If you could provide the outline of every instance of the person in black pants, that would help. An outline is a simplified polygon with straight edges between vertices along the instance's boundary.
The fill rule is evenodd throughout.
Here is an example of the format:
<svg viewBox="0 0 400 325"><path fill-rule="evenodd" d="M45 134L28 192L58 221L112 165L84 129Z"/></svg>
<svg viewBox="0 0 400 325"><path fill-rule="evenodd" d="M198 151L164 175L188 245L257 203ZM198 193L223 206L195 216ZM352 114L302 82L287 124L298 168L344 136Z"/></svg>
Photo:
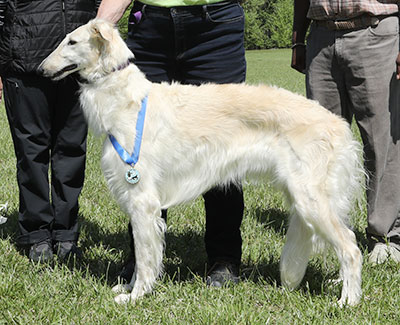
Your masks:
<svg viewBox="0 0 400 325"><path fill-rule="evenodd" d="M43 59L51 53L68 33L96 16L96 0L80 0L71 2L54 0L23 2L11 0L0 0L2 23L0 29L0 74L3 83L5 104L17 161L17 179L19 190L19 212L18 221L21 234L17 239L18 244L28 247L28 256L32 261L47 262L53 260L53 251L62 260L77 252L78 228L78 197L83 187L86 152L87 127L78 100L78 82L72 78L57 83L39 76L36 70Z"/></svg>
<svg viewBox="0 0 400 325"><path fill-rule="evenodd" d="M185 6L184 1L176 0L177 5L172 7L164 7L146 4L135 0L130 14L127 44L135 56L135 63L151 82L169 82L177 81L181 83L198 85L209 82L218 83L240 83L245 81L246 67L244 44L244 15L242 7L235 1L222 1L211 4L200 4L192 6ZM211 267L208 274L207 283L212 286L221 286L228 282L237 283L241 258L241 246L242 242L240 230L244 207L242 189L233 185L225 189L215 188L204 194L206 213L206 230L205 239L206 249ZM102 0L97 17L117 22L131 2L128 0ZM129 282L134 268L134 257L132 256L120 276ZM162 214L166 219L166 210Z"/></svg>

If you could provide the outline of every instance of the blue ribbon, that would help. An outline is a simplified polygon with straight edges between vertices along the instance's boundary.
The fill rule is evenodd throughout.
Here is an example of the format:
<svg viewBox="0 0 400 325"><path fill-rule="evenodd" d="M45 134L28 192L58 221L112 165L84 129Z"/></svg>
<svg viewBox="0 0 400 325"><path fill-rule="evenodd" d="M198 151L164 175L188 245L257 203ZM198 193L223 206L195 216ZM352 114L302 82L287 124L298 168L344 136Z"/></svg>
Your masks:
<svg viewBox="0 0 400 325"><path fill-rule="evenodd" d="M136 133L134 146L132 155L129 154L118 142L113 135L109 134L109 138L115 149L123 161L128 164L134 167L137 162L139 158L141 144L144 125L144 121L145 119L148 96L146 96L142 101L141 108L138 114L136 125Z"/></svg>

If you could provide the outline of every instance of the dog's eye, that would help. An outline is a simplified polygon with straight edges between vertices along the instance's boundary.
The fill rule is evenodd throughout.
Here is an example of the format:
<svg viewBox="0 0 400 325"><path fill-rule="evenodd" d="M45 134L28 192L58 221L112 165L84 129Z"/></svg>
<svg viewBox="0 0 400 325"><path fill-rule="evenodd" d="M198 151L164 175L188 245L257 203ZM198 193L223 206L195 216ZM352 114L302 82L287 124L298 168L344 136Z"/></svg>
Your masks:
<svg viewBox="0 0 400 325"><path fill-rule="evenodd" d="M71 39L68 43L68 45L73 45L77 43L76 41L72 40Z"/></svg>

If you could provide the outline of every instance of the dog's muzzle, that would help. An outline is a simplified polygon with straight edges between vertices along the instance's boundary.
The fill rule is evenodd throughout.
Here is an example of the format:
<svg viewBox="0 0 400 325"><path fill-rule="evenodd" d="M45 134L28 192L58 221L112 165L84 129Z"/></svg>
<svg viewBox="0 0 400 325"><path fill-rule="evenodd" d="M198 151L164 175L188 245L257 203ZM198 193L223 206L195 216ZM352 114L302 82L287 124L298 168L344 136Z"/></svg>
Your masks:
<svg viewBox="0 0 400 325"><path fill-rule="evenodd" d="M56 79L65 73L77 69L78 65L76 64L72 64L70 65L65 67L61 70L57 72L51 76L50 75L51 79Z"/></svg>
<svg viewBox="0 0 400 325"><path fill-rule="evenodd" d="M62 79L62 76L60 79L60 75L61 76L67 72L73 71L77 69L78 67L78 65L76 64L72 64L65 67L59 71L53 74L51 74L43 68L43 63L38 67L37 72L42 76L50 78L54 80Z"/></svg>

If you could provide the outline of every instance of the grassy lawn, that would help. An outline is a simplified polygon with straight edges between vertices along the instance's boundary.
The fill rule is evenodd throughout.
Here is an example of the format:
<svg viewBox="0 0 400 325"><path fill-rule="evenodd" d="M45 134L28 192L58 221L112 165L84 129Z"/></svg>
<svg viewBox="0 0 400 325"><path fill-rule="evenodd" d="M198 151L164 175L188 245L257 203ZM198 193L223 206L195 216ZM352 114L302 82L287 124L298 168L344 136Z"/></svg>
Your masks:
<svg viewBox="0 0 400 325"><path fill-rule="evenodd" d="M279 257L283 245L288 215L282 203L281 195L267 186L244 185L246 208L242 228L243 241L242 280L237 286L220 289L207 288L204 281L206 257L203 240L204 228L204 209L202 199L171 209L169 213L165 265L165 274L157 284L153 293L129 305L116 305L113 300L114 295L110 289L128 251L127 219L119 209L107 190L100 168L101 140L90 135L88 141L88 156L85 186L80 199L81 233L79 244L83 252L82 260L72 265L55 264L51 266L34 265L16 249L15 240L18 233L17 221L18 193L15 178L15 159L4 108L1 103L0 114L0 179L0 203L8 201L7 223L0 226L0 324L257 324L398 324L400 320L400 277L399 266L389 263L376 267L365 264L363 271L363 301L358 307L341 309L335 304L340 294L341 286L331 286L329 280L338 277L338 263L332 252L312 257L301 287L292 293L282 289L279 278ZM273 84L304 94L304 76L290 69L290 51L286 50L248 51L248 82L256 84L262 82ZM366 224L365 208L352 216L353 226L361 249L366 255L366 241L364 231Z"/></svg>

